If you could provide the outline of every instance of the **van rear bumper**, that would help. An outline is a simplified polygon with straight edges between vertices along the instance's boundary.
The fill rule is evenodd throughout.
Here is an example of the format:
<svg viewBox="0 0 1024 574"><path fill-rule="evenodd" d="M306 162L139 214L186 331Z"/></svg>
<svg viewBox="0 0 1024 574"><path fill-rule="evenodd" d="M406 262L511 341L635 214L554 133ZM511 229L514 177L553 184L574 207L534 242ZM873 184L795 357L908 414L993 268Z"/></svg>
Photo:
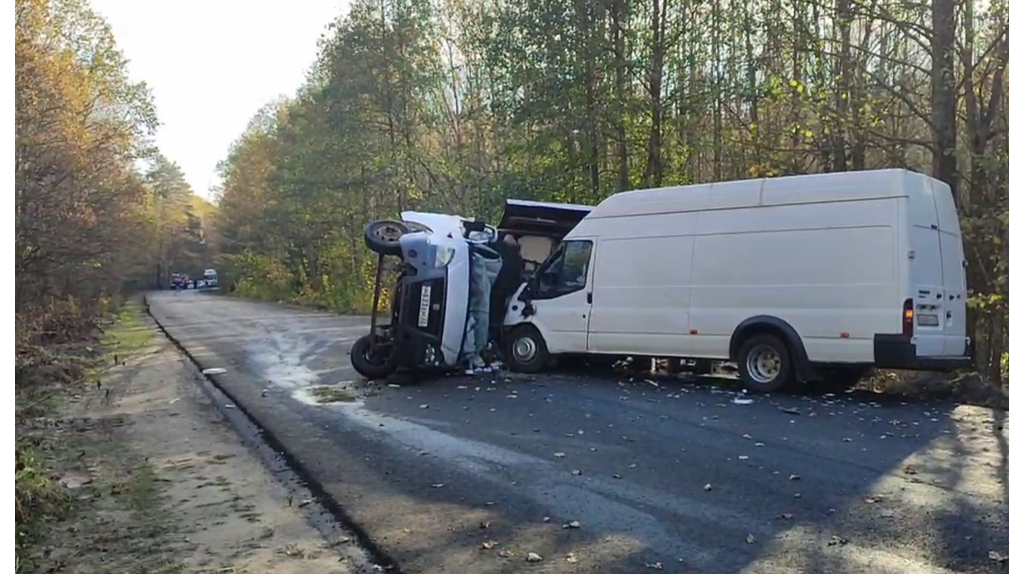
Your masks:
<svg viewBox="0 0 1024 574"><path fill-rule="evenodd" d="M879 368L892 369L917 370L948 372L972 367L974 363L973 342L968 338L964 356L951 356L921 357L917 355L916 346L909 338L901 334L875 334L873 343L874 349L875 366Z"/></svg>

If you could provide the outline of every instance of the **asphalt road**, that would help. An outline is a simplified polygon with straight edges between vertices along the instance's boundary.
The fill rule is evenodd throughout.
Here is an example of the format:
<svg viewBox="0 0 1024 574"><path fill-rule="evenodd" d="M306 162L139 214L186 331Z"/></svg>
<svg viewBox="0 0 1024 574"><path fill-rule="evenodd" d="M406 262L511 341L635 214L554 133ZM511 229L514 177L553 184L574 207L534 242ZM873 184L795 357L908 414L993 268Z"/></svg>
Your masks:
<svg viewBox="0 0 1024 574"><path fill-rule="evenodd" d="M150 294L152 315L206 367L223 367L218 381L307 468L362 529L408 573L586 572L606 574L639 572L892 574L1008 571L1008 413L963 406L883 400L871 395L753 397L750 403L729 383L605 375L573 375L454 377L396 385L362 384L348 362L348 346L367 330L366 320L193 292ZM361 389L354 401L321 403L312 389L320 384Z"/></svg>

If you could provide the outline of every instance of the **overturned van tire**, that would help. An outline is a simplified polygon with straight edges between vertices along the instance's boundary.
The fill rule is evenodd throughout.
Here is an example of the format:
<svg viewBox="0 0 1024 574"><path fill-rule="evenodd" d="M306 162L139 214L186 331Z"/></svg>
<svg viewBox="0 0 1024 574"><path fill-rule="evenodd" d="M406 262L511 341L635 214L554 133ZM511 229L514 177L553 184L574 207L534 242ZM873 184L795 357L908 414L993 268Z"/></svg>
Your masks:
<svg viewBox="0 0 1024 574"><path fill-rule="evenodd" d="M353 368L361 375L371 380L383 379L394 373L396 368L389 356L372 355L372 335L368 334L358 339L351 348L350 357Z"/></svg>
<svg viewBox="0 0 1024 574"><path fill-rule="evenodd" d="M550 356L543 338L537 329L531 325L522 325L515 328L506 335L504 342L504 350L505 359L511 370L523 373L536 373L542 371L549 364Z"/></svg>
<svg viewBox="0 0 1024 574"><path fill-rule="evenodd" d="M402 255L400 237L409 232L409 227L402 222L394 220L378 220L370 223L364 231L364 241L367 247L372 251L379 254L397 256Z"/></svg>
<svg viewBox="0 0 1024 574"><path fill-rule="evenodd" d="M790 385L794 379L794 369L789 349L781 339L773 335L761 334L752 337L743 342L737 355L737 362L741 380L748 391L756 393L764 393L778 391Z"/></svg>

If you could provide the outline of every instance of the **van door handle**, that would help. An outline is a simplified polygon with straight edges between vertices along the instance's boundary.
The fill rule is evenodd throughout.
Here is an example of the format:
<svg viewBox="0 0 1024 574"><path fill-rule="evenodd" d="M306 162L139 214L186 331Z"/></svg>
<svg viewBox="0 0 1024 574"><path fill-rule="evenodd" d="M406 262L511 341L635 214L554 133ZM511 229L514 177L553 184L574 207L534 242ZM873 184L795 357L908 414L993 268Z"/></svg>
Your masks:
<svg viewBox="0 0 1024 574"><path fill-rule="evenodd" d="M587 302L588 304L592 304L593 302L593 296L591 292L588 292L587 295Z"/></svg>

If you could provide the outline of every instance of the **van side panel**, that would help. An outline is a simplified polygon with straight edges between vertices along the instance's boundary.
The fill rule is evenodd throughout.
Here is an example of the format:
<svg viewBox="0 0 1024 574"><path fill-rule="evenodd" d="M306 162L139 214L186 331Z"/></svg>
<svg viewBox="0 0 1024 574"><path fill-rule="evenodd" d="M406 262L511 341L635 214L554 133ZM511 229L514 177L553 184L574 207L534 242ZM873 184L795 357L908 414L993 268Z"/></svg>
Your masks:
<svg viewBox="0 0 1024 574"><path fill-rule="evenodd" d="M724 358L728 356L729 341L737 325L753 315L773 315L789 323L797 331L812 362L869 362L873 360L873 335L880 332L896 332L900 329L899 284L896 255L898 221L898 198L857 201L802 204L702 212L698 222L692 269L690 327L698 333L691 343L691 356Z"/></svg>
<svg viewBox="0 0 1024 574"><path fill-rule="evenodd" d="M588 351L600 353L637 353L674 355L685 353L689 346L690 268L694 240L693 233L697 217L693 212L653 216L601 219L602 237L597 251L599 260L594 271L593 303L588 331Z"/></svg>

